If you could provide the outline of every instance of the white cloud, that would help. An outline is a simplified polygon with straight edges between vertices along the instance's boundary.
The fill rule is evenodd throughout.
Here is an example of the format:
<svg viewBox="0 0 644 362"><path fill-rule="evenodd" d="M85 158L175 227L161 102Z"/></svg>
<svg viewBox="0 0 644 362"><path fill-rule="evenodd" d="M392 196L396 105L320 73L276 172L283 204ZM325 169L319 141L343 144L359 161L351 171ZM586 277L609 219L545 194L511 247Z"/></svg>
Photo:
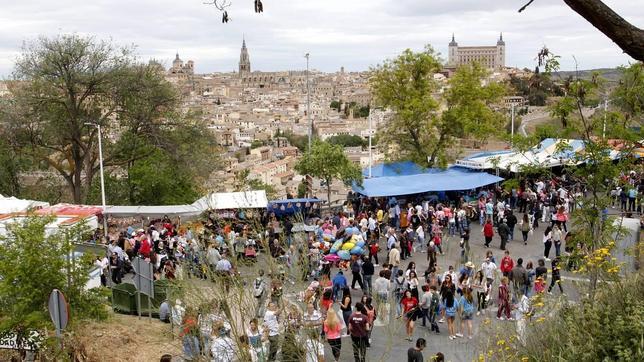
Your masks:
<svg viewBox="0 0 644 362"><path fill-rule="evenodd" d="M232 22L222 25L220 12L198 0L128 0L63 0L46 2L31 0L12 1L0 0L0 75L8 76L24 40L32 40L40 35L51 36L61 33L89 34L125 45L136 44L138 53L144 59L155 58L169 64L178 50L184 60L195 60L198 72L229 71L236 68L242 35L247 38L253 69L270 70L301 69L305 67L304 53L311 52L311 67L329 72L343 66L350 70L363 70L397 54L405 48L420 49L428 43L444 54L453 32L461 45L494 44L502 31L506 42L508 65L533 68L535 54L544 44L561 56L564 69L574 68L573 54L582 68L611 67L633 61L607 38L559 0L537 0L521 14L516 12L523 2L515 0L401 0L395 1L373 0L264 0L265 14L254 14L251 0L234 0L229 12ZM634 24L641 26L644 22L644 11L638 1L624 0L605 0L607 4Z"/></svg>

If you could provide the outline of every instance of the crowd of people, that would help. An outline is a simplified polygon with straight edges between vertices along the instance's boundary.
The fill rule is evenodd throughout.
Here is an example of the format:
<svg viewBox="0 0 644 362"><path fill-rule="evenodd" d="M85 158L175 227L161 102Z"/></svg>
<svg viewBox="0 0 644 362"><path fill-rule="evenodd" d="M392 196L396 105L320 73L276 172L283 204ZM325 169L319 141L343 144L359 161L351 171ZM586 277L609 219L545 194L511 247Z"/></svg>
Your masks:
<svg viewBox="0 0 644 362"><path fill-rule="evenodd" d="M127 228L110 244L111 258L96 261L104 268L110 269L113 283L119 283L133 257L139 256L154 263L157 278L173 279L181 268L184 276L204 278L214 274L228 287L235 282L243 286L238 268L240 261L254 261L260 251L275 262L277 270L261 268L252 283L246 284L255 300L254 314L241 333L231 331L231 306L224 304L205 312L166 304L166 318L181 326L185 357L204 355L215 361L249 360L254 361L318 361L324 358L324 341L332 352L325 360L340 360L343 338L349 338L355 361L365 361L375 331L397 321L404 322L409 361L422 361L427 339L416 337L417 322L430 333L447 335L450 340L473 339L475 330L473 321L482 316L516 322L517 334L521 337L531 311L530 296L558 289L563 295L561 269L576 269L574 254L585 246L571 243L570 214L584 202L584 185L568 182L563 176L544 179L527 179L511 190L493 187L470 194L419 195L404 202L395 198L362 198L351 195L341 211L313 220L311 232L294 236L292 219L279 220L267 212L259 229L246 222L220 223L208 218L198 236L189 228L181 228L164 218L153 222L145 229ZM323 236L330 233L336 240L351 237L345 232L349 228L359 230L366 243L362 255L353 255L350 260L327 259L328 242ZM639 212L639 178L632 174L626 176L619 192L610 192L615 202L626 192L628 211ZM543 243L543 257L532 259L523 255L520 246L536 239ZM302 283L307 286L293 298L286 298L286 286ZM471 242L487 249L483 259L476 260L471 251ZM448 259L447 246L460 248L457 259ZM480 234L472 232L475 224L479 224ZM439 360L444 356L438 352L432 358ZM500 252L492 251L497 244Z"/></svg>

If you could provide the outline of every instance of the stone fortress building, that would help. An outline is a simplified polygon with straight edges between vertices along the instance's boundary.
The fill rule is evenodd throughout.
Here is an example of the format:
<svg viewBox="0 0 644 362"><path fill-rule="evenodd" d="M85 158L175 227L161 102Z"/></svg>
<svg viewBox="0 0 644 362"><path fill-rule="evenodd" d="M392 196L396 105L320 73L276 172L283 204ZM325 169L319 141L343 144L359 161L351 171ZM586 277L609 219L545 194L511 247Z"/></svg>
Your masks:
<svg viewBox="0 0 644 362"><path fill-rule="evenodd" d="M448 62L447 66L454 68L464 64L470 64L474 62L478 62L482 66L491 70L500 70L505 67L505 53L506 55L505 43L501 34L495 46L459 46L455 39L454 35L452 35L452 39L448 47Z"/></svg>

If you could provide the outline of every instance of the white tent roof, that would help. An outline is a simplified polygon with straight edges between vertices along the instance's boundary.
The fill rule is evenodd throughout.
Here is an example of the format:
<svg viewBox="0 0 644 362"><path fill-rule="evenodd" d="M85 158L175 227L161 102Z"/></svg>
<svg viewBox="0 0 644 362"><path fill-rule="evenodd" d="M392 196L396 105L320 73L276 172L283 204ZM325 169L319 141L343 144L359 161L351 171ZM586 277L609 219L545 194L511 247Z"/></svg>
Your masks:
<svg viewBox="0 0 644 362"><path fill-rule="evenodd" d="M0 214L6 214L11 213L24 212L28 210L33 208L44 207L49 206L49 203L45 202L31 200L19 199L15 197L5 197L0 194Z"/></svg>
<svg viewBox="0 0 644 362"><path fill-rule="evenodd" d="M110 206L106 208L105 214L120 217L142 216L153 217L160 217L165 215L172 216L192 217L197 216L208 210L236 209L267 208L268 201L264 190L252 191L224 193L213 193L203 197L190 205L145 206Z"/></svg>
<svg viewBox="0 0 644 362"><path fill-rule="evenodd" d="M187 217L200 215L203 211L198 209L192 205L169 205L165 206L110 206L106 207L105 214L121 217L143 216L152 217L161 217L165 215L172 216L178 216Z"/></svg>
<svg viewBox="0 0 644 362"><path fill-rule="evenodd" d="M256 190L252 191L237 192L225 193L213 193L203 197L191 205L204 210L240 209L261 208L266 208L268 204L266 193L264 190Z"/></svg>

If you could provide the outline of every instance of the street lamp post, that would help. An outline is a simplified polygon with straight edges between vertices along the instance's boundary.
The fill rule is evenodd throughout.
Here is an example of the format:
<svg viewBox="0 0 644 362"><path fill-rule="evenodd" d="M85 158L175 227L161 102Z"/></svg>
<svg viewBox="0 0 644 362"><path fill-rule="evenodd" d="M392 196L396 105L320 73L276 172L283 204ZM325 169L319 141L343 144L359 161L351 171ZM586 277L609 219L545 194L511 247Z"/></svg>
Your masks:
<svg viewBox="0 0 644 362"><path fill-rule="evenodd" d="M309 153L311 148L312 132L312 123L310 111L310 96L309 73L309 53L306 53L305 55L307 67L306 72L306 76L307 98L307 115L309 127L308 130L308 147Z"/></svg>
<svg viewBox="0 0 644 362"><path fill-rule="evenodd" d="M108 240L107 218L106 211L106 200L104 178L103 162L102 145L102 136L101 127L99 124L91 123L85 123L86 125L96 127L98 131L98 136L99 158L100 175L101 189L102 205L103 213L103 220L104 236L107 244Z"/></svg>

